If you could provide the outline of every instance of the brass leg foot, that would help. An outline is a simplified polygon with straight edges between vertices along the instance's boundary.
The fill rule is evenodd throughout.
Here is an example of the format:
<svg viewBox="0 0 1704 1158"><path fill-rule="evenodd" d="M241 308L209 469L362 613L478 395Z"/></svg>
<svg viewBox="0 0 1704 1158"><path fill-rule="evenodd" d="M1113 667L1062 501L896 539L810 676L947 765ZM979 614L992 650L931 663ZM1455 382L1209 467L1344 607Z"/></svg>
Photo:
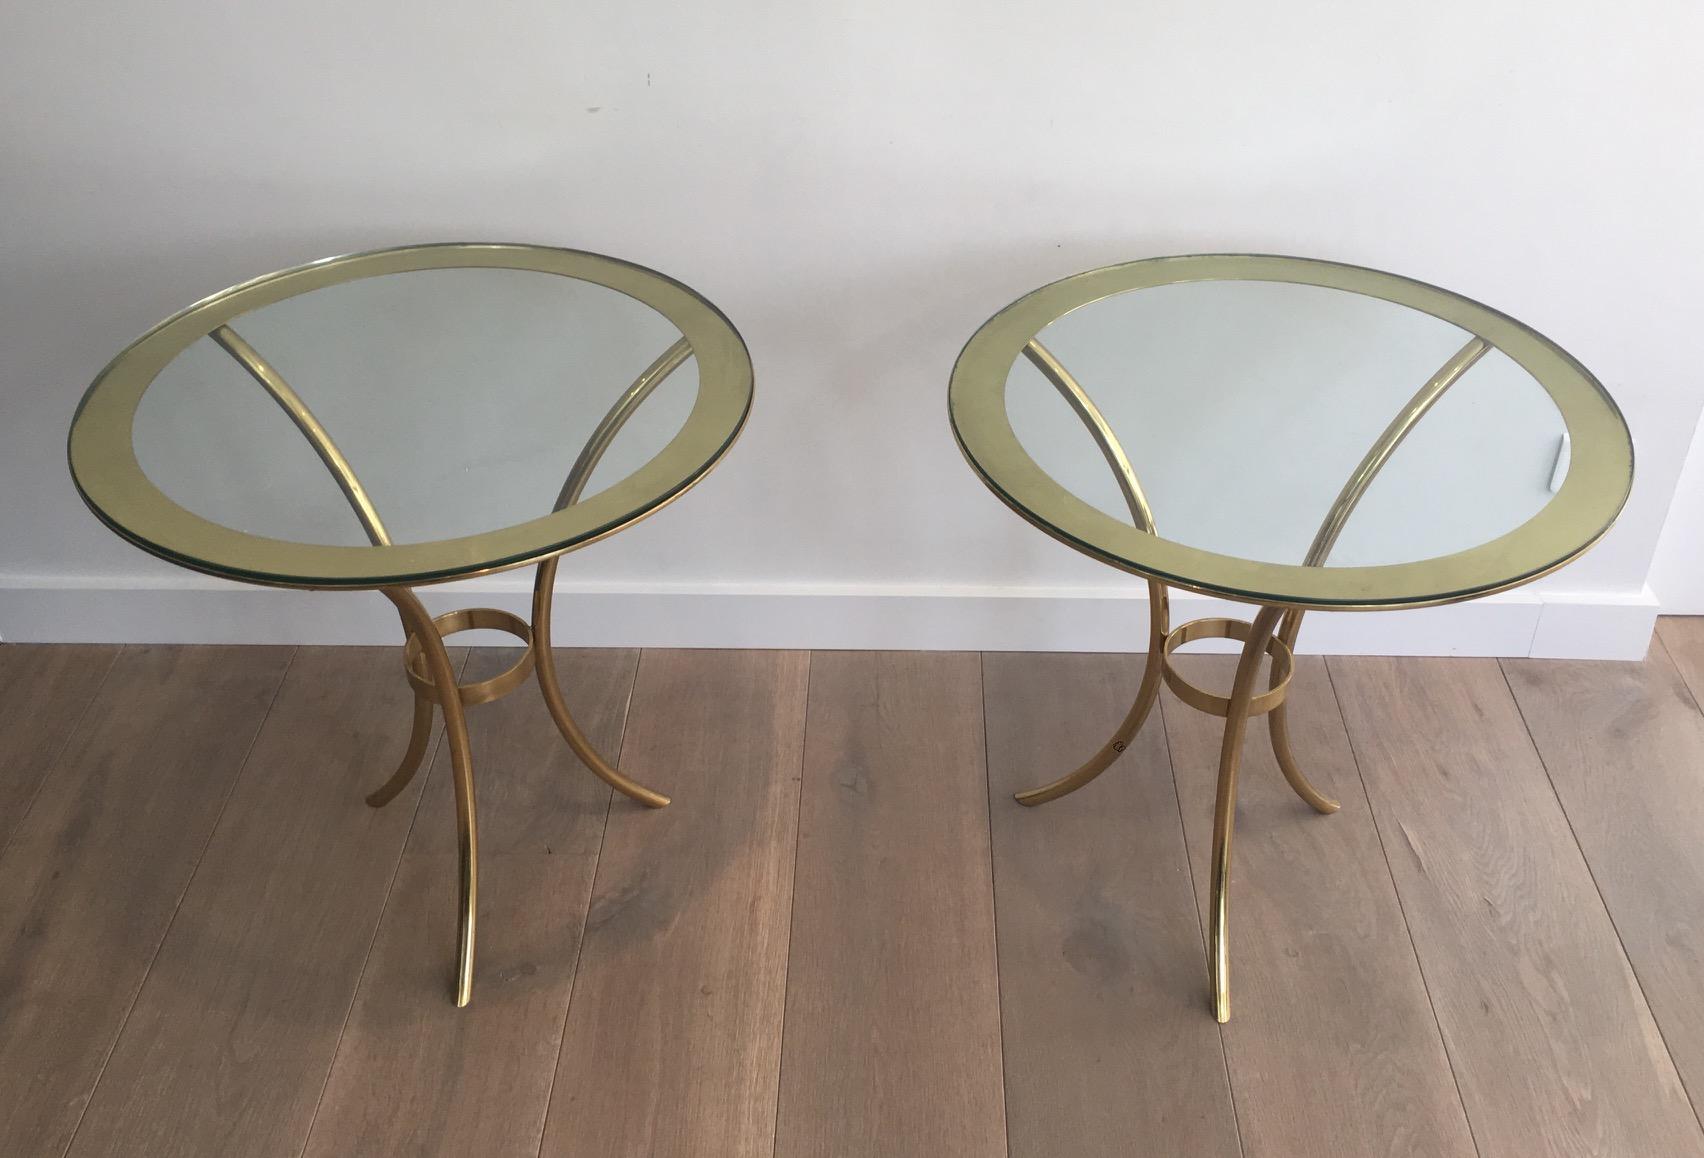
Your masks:
<svg viewBox="0 0 1704 1158"><path fill-rule="evenodd" d="M1309 782L1297 763L1290 747L1286 715L1286 705L1281 704L1269 714L1269 730L1272 747L1279 766L1286 780L1299 797L1321 814L1330 814L1339 810L1341 806L1339 802L1321 793Z"/></svg>
<svg viewBox="0 0 1704 1158"><path fill-rule="evenodd" d="M405 588L388 588L383 591L399 609L407 631L419 641L431 683L441 691L439 701L445 717L445 736L451 755L458 833L460 899L457 962L454 989L455 1003L459 1008L468 1004L472 994L477 908L477 830L471 749L463 705L449 658L437 626L412 591Z"/></svg>
<svg viewBox="0 0 1704 1158"><path fill-rule="evenodd" d="M385 783L365 798L368 805L375 808L383 807L396 797L411 781L423 761L430 736L433 716L432 703L425 696L415 693L412 731L407 750L398 768Z"/></svg>
<svg viewBox="0 0 1704 1158"><path fill-rule="evenodd" d="M551 648L551 611L554 582L558 560L554 557L539 564L535 583L532 630L535 669L547 708L564 739L577 756L595 775L618 791L647 807L660 808L670 804L670 797L637 783L609 764L599 755L571 716L555 676L553 654Z"/></svg>
<svg viewBox="0 0 1704 1158"><path fill-rule="evenodd" d="M1296 761L1290 745L1285 704L1281 703L1269 714L1269 735L1275 757L1286 780L1299 797L1321 814L1329 814L1340 810L1340 803L1320 792L1310 783ZM1285 613L1277 634L1292 651L1298 634L1303 612L1293 610ZM1274 670L1274 681L1278 673Z"/></svg>
<svg viewBox="0 0 1704 1158"><path fill-rule="evenodd" d="M1222 744L1215 807L1212 856L1211 917L1209 932L1209 958L1215 1019L1221 1023L1230 1020L1229 979L1228 912L1232 840L1241 750L1254 689L1262 658L1280 615L1280 609L1267 607L1258 613L1242 649L1231 694Z"/></svg>
<svg viewBox="0 0 1704 1158"><path fill-rule="evenodd" d="M1124 752L1157 702L1165 659L1162 647L1169 628L1169 612L1165 585L1150 580L1150 640L1143 676L1135 701L1111 739L1085 763L1070 773L1051 783L1014 794L1014 799L1026 806L1040 805L1068 794L1092 781Z"/></svg>

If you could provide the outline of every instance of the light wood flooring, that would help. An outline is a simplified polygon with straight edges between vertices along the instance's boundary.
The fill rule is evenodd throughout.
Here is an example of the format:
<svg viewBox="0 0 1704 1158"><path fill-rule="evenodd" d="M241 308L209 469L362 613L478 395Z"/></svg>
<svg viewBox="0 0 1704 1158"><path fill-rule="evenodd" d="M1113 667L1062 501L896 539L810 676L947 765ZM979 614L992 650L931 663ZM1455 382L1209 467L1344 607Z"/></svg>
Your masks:
<svg viewBox="0 0 1704 1158"><path fill-rule="evenodd" d="M1085 791L1035 810L1009 794L1066 770L1099 745L1130 703L1139 656L842 652L562 651L558 663L570 701L598 746L675 801L656 813L617 797L575 763L531 688L472 711L484 875L474 1004L449 1004L456 852L446 751L383 811L361 803L401 756L410 710L396 649L0 646L0 1154L23 1157L421 1155L943 1158L998 1156L1704 1156L1704 620L1665 620L1644 663L1303 658L1290 697L1296 752L1341 813L1316 816L1284 784L1257 722L1246 746L1231 912L1233 1021L1221 1028L1208 1014L1202 933L1219 723L1168 697L1119 763ZM1202 683L1228 685L1230 656L1186 659ZM468 679L493 673L507 653L457 651Z"/></svg>

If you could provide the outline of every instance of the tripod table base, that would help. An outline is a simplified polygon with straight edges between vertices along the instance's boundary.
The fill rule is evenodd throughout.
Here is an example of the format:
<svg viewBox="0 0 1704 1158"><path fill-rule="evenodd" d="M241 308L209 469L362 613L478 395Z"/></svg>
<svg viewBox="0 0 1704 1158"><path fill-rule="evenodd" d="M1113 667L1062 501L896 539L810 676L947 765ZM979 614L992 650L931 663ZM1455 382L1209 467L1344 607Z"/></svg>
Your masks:
<svg viewBox="0 0 1704 1158"><path fill-rule="evenodd" d="M460 882L457 959L453 991L456 1006L466 1006L472 997L477 915L478 875L478 834L471 750L465 708L505 696L535 674L547 708L567 744L597 777L646 807L659 808L669 804L669 798L628 778L598 754L570 714L557 681L549 642L551 605L557 561L554 557L539 564L534 591L532 625L509 612L488 608L461 609L432 618L411 589L400 587L383 589L400 613L407 636L403 666L415 696L412 731L404 759L389 779L365 799L371 807L384 807L410 783L426 755L435 706L442 712L451 758L457 819ZM500 630L518 638L527 647L518 661L503 673L478 683L457 684L444 642L445 636L474 629Z"/></svg>
<svg viewBox="0 0 1704 1158"><path fill-rule="evenodd" d="M1212 852L1211 921L1208 933L1208 966L1214 1015L1221 1024L1230 1017L1228 922L1231 852L1241 752L1248 719L1266 714L1274 752L1289 784L1305 802L1324 815L1337 811L1340 805L1308 783L1290 749L1284 702L1293 668L1292 647L1300 625L1301 613L1276 607L1262 607L1252 622L1218 618L1195 620L1170 629L1165 585L1150 581L1150 645L1142 682L1132 709L1109 742L1082 766L1053 783L1015 795L1020 804L1035 806L1067 794L1091 782L1123 752L1155 705L1162 681L1187 705L1225 719L1216 793ZM1170 656L1182 644L1208 638L1240 639L1243 644L1230 696L1218 696L1190 683L1171 665ZM1271 675L1265 691L1256 692L1262 659L1271 657Z"/></svg>

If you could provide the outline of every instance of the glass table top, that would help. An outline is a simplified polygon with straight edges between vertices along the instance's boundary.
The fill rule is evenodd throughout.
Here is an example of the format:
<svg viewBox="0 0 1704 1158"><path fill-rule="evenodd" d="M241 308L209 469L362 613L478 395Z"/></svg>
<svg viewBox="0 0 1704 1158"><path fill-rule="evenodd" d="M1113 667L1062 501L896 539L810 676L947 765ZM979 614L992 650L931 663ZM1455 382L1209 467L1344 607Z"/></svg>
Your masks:
<svg viewBox="0 0 1704 1158"><path fill-rule="evenodd" d="M1137 262L1078 275L1032 293L991 319L966 346L952 377L949 411L962 449L985 482L1022 515L1071 545L1116 566L1181 586L1251 601L1322 607L1415 606L1467 598L1527 581L1576 557L1607 531L1627 497L1632 477L1632 444L1617 408L1593 377L1554 343L1502 314L1435 287L1366 269L1294 258L1208 255Z"/></svg>
<svg viewBox="0 0 1704 1158"><path fill-rule="evenodd" d="M673 499L710 468L736 437L751 403L751 367L740 335L710 303L663 275L599 255L531 246L441 245L343 257L268 276L213 297L163 323L122 353L91 386L72 426L72 475L100 518L146 549L193 568L252 581L304 586L378 586L462 577L540 559L612 532Z"/></svg>

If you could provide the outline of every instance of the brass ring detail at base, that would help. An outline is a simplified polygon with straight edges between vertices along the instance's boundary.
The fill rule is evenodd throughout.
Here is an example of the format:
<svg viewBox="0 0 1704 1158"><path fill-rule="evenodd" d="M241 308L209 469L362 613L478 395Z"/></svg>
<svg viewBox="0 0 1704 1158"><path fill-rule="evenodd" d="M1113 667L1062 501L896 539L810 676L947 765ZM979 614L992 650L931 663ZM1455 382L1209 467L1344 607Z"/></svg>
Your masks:
<svg viewBox="0 0 1704 1158"><path fill-rule="evenodd" d="M487 680L457 686L460 701L465 705L476 705L497 699L518 687L533 672L532 631L526 621L511 613L493 608L470 608L453 611L436 617L431 621L442 637L474 629L498 630L513 635L527 645L522 657L506 671ZM438 689L425 672L420 641L411 634L404 648L405 671L409 682L419 694L436 702L441 702Z"/></svg>
<svg viewBox="0 0 1704 1158"><path fill-rule="evenodd" d="M1166 636L1163 646L1164 661L1163 676L1168 687L1189 706L1224 719L1230 712L1230 698L1212 694L1190 683L1172 667L1171 656L1176 648L1186 643L1208 638L1227 638L1247 642L1252 626L1249 622L1227 618L1204 618L1188 622L1174 629ZM1293 654L1289 646L1276 634L1269 638L1265 648L1273 663L1273 676L1271 689L1250 699L1246 715L1256 716L1270 712L1284 701L1293 671Z"/></svg>

